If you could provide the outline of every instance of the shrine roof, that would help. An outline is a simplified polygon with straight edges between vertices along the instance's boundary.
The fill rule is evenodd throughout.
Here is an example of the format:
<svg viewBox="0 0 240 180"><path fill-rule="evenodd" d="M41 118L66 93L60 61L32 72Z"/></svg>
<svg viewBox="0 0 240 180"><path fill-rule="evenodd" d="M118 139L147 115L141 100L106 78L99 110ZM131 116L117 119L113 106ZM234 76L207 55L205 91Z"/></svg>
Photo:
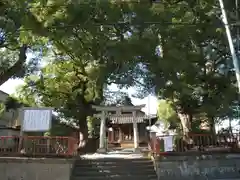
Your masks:
<svg viewBox="0 0 240 180"><path fill-rule="evenodd" d="M136 115L134 118L132 115L128 114L109 114L105 116L107 117L105 118L107 118L114 124L124 124L133 123L135 120L137 123L141 123L145 122L145 120L157 118L157 116L155 115ZM96 114L95 117L101 117L101 114Z"/></svg>
<svg viewBox="0 0 240 180"><path fill-rule="evenodd" d="M145 107L145 104L141 105L133 106L97 106L93 105L92 108L96 109L98 111L120 111L125 112L123 111L128 112L139 110L140 110Z"/></svg>

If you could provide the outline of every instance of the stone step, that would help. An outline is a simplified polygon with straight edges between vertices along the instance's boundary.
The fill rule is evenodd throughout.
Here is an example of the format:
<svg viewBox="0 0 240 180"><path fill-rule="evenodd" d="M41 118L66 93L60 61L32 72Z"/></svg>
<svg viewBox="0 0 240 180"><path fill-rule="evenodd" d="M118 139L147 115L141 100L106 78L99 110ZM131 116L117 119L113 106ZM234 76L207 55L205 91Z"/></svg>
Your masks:
<svg viewBox="0 0 240 180"><path fill-rule="evenodd" d="M158 179L157 177L151 178L139 176L140 177L134 178L136 177L127 177L129 178L124 177L108 178L102 177L104 178L100 178L84 177L85 178L79 177L75 177L69 180L131 180L135 179L142 180L158 180Z"/></svg>
<svg viewBox="0 0 240 180"><path fill-rule="evenodd" d="M153 164L141 165L135 165L129 164L124 166L117 164L109 165L99 164L101 165L93 164L88 164L90 165L74 166L74 169L78 169L82 171L91 171L106 170L106 169L110 171L121 170L125 170L138 171L153 170L154 168Z"/></svg>
<svg viewBox="0 0 240 180"><path fill-rule="evenodd" d="M79 174L81 175L72 174L74 178L75 177L89 177L96 178L96 177L98 178L103 177L101 178L110 177L130 177L128 176L133 177L140 177L138 176L147 177L156 177L156 174L154 173L149 174L137 173L139 174L135 173L133 174L127 173L121 172L123 173L115 173L117 174L109 173L110 174L106 173L101 173L89 174L91 173L87 174Z"/></svg>
<svg viewBox="0 0 240 180"><path fill-rule="evenodd" d="M118 166L122 165L126 166L132 164L130 165L138 166L153 165L153 162L150 160L129 160L131 159L125 160L121 160L115 159L117 160L111 159L113 160L106 160L103 159L99 160L76 160L74 164L76 165L74 166L95 166L93 165L97 166L101 165L108 166L108 165L113 166Z"/></svg>
<svg viewBox="0 0 240 180"><path fill-rule="evenodd" d="M69 180L132 180L136 179L141 180L157 180L157 176L155 175L139 175L131 176L124 175L120 176L116 176L114 177L115 176L109 177L111 176L104 176L100 177L96 176L89 176L81 177L83 176L75 177L71 177L71 179Z"/></svg>
<svg viewBox="0 0 240 180"><path fill-rule="evenodd" d="M119 169L124 170L124 169L141 170L150 169L154 169L154 167L153 163L149 164L131 164L133 163L125 164L116 164L118 163L106 164L102 163L100 164L86 164L78 165L74 165L75 168L78 168L83 170L87 170L91 169L89 170L100 169L110 169L114 170L115 169Z"/></svg>
<svg viewBox="0 0 240 180"><path fill-rule="evenodd" d="M144 180L157 180L157 176L155 171L154 169L153 162L150 160L145 158L131 159L130 159L105 158L107 159L79 159L74 163L74 167L72 172L72 176L71 180L131 180L135 179Z"/></svg>
<svg viewBox="0 0 240 180"><path fill-rule="evenodd" d="M108 169L88 170L84 171L80 169L74 169L72 173L75 176L90 176L88 175L94 176L98 176L115 175L132 175L130 176L139 175L146 175L144 174L150 175L154 175L156 174L153 168L151 169L141 170L123 169L118 169L112 170Z"/></svg>
<svg viewBox="0 0 240 180"><path fill-rule="evenodd" d="M110 162L114 161L123 162L130 162L128 161L135 162L146 162L151 161L151 159L145 158L135 158L131 159L117 158L103 158L93 159L79 158L81 159L77 159L77 161L91 161L106 162Z"/></svg>

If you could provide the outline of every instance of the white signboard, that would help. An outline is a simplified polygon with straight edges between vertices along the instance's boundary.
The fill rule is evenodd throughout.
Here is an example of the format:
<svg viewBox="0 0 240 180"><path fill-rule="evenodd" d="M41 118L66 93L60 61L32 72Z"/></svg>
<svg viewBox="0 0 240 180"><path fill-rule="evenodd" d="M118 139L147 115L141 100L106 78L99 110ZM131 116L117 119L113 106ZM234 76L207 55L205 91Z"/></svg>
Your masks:
<svg viewBox="0 0 240 180"><path fill-rule="evenodd" d="M169 151L173 151L173 136L165 136L164 138L163 136L164 142L164 150L165 152Z"/></svg>
<svg viewBox="0 0 240 180"><path fill-rule="evenodd" d="M52 114L52 110L50 109L25 109L23 112L23 118L22 131L27 132L43 132L48 131L51 127Z"/></svg>

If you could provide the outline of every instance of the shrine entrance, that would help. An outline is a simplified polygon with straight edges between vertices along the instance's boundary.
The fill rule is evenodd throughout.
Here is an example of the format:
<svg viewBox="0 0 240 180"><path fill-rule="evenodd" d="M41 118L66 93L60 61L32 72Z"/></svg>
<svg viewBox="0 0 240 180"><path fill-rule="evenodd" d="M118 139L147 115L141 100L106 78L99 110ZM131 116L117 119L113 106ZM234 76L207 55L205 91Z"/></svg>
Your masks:
<svg viewBox="0 0 240 180"><path fill-rule="evenodd" d="M147 147L149 139L148 134L145 127L149 126L149 119L153 119L153 117L149 118L141 109L145 107L145 105L140 105L138 106L91 106L97 111L101 113L95 114L95 118L96 117L100 118L100 136L99 147L98 152L107 152L107 145L116 145L120 146L122 148L134 148L135 151L139 151L139 146L145 143ZM111 128L108 129L105 125L111 123ZM108 134L108 136L105 135Z"/></svg>
<svg viewBox="0 0 240 180"><path fill-rule="evenodd" d="M148 143L148 137L147 133L146 128L149 124L148 117L145 113L140 110L146 106L144 105L137 106L91 106L97 111L102 113L94 115L101 119L100 127L100 139L98 152L107 152L106 133L108 131L108 143L113 144L119 144L123 149L124 145L128 145L125 148L133 148L137 151L139 151L139 143ZM108 120L112 125L111 130L107 130L106 124Z"/></svg>

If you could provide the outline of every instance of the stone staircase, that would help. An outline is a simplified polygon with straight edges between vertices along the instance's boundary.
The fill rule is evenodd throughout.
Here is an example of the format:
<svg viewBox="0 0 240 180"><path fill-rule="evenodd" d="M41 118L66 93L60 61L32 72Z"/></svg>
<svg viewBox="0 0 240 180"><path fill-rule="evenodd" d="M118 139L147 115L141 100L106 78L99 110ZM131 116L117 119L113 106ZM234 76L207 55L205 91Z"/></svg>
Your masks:
<svg viewBox="0 0 240 180"><path fill-rule="evenodd" d="M145 158L129 159L103 158L101 159L82 159L76 160L76 161L72 170L72 172L70 180L132 180L136 179L141 180L157 180L157 176L154 169L153 162L150 160Z"/></svg>

